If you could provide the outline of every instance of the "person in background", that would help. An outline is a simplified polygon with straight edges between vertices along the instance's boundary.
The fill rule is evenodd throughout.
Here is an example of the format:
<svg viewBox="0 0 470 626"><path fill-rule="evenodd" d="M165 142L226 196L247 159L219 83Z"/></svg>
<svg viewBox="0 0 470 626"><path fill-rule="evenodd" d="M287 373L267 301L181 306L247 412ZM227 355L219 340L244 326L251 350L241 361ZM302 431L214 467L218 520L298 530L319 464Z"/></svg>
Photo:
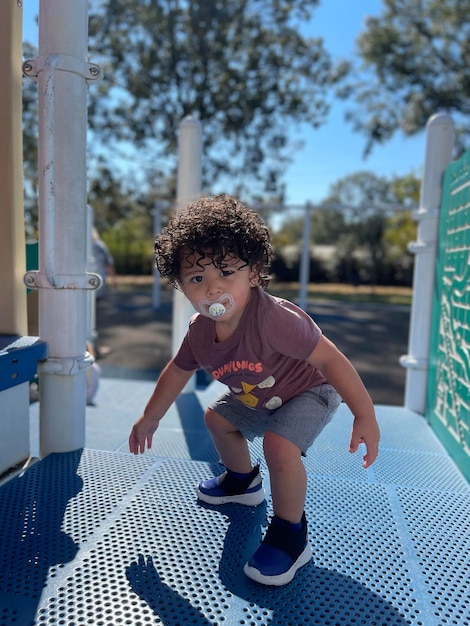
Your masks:
<svg viewBox="0 0 470 626"><path fill-rule="evenodd" d="M107 284L108 278L115 277L116 273L114 260L106 244L100 237L97 229L93 226L92 233L92 271L100 276L102 280L101 286L94 292L97 299L99 299L107 292Z"/></svg>
<svg viewBox="0 0 470 626"><path fill-rule="evenodd" d="M94 310L94 320L92 334L87 343L87 351L97 360L106 355L109 351L108 346L100 346L98 340L98 334L95 327L97 319L99 315L99 303L106 294L108 289L108 278L114 279L116 275L114 259L106 244L100 237L97 230L94 226L92 229L92 241L91 264L87 271L100 275L101 280L101 284L99 288L94 291L94 295L96 303ZM91 405L98 389L98 382L100 374L100 369L96 361L87 372L87 402Z"/></svg>

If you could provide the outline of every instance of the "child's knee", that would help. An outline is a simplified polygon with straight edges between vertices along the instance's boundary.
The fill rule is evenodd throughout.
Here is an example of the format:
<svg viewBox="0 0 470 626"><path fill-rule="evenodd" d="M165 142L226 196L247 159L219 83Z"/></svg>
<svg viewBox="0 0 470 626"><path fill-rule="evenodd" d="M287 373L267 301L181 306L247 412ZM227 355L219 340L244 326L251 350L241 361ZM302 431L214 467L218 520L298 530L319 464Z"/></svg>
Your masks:
<svg viewBox="0 0 470 626"><path fill-rule="evenodd" d="M280 435L272 432L266 432L264 435L263 443L264 455L269 468L275 468L273 467L281 468L289 465L292 463L297 463L301 458L301 452L297 446Z"/></svg>
<svg viewBox="0 0 470 626"><path fill-rule="evenodd" d="M207 428L212 432L218 432L222 431L227 430L227 421L221 415L209 408L205 412L204 417L204 421Z"/></svg>

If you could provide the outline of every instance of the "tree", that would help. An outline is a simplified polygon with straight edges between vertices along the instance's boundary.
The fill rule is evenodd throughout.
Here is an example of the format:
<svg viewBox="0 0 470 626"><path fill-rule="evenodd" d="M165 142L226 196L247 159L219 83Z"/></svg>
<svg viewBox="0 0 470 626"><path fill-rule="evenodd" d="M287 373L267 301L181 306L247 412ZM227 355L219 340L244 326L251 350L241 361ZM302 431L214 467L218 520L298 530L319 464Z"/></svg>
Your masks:
<svg viewBox="0 0 470 626"><path fill-rule="evenodd" d="M353 213L362 212L372 209L374 212L378 206L391 202L390 187L389 181L384 177L378 176L372 172L366 171L359 171L340 179L331 185L329 191L327 198L324 200L324 204L332 204L337 203L345 207L349 207Z"/></svg>
<svg viewBox="0 0 470 626"><path fill-rule="evenodd" d="M338 246L344 256L343 264L352 264L354 251L361 248L367 252L369 258L368 271L371 283L376 284L384 279L386 272L390 273L389 262L399 260L405 271L413 265L406 247L410 240L404 242L404 237L400 238L399 231L405 228L408 236L412 229L411 208L416 207L419 199L419 180L412 174L402 177L394 177L390 179L378 176L371 172L363 171L345 177L332 185L326 203L343 205L345 213L349 246L342 244ZM409 207L406 217L397 219L394 210L400 207ZM402 262L406 257L406 262Z"/></svg>
<svg viewBox="0 0 470 626"><path fill-rule="evenodd" d="M264 193L283 195L282 176L293 148L290 142L288 124L306 122L314 126L322 124L328 112L328 95L331 85L342 75L342 67L334 67L321 39L304 38L300 33L300 24L310 18L319 0L245 0L241 2L222 2L218 0L194 0L187 2L164 0L130 3L126 0L104 0L90 16L90 51L94 60L103 66L105 78L97 91L90 92L89 118L96 137L105 140L111 148L135 146L138 164L160 162L167 172L174 168L179 124L188 115L198 116L203 125L205 186L211 187L216 180L223 180L232 192L251 197Z"/></svg>
<svg viewBox="0 0 470 626"><path fill-rule="evenodd" d="M416 208L418 206L420 199L421 179L413 173L403 176L394 176L390 181L390 192L392 196L392 202L402 205L404 207Z"/></svg>
<svg viewBox="0 0 470 626"><path fill-rule="evenodd" d="M387 260L394 274L389 279L394 283L411 285L414 257L408 250L410 242L415 241L417 233L417 224L411 211L419 205L420 196L421 180L412 173L402 177L393 177L390 182L390 189L397 203L409 209L396 212L387 217L383 238Z"/></svg>
<svg viewBox="0 0 470 626"><path fill-rule="evenodd" d="M382 177L366 170L342 178L332 185L328 195L319 206L315 206L311 213L310 243L312 255L311 266L311 278L316 281L362 282L374 284L411 284L414 259L408 249L408 244L416 238L416 224L412 212L418 206L421 181L412 172L404 176ZM285 207L283 211L273 215L272 240L275 252L272 269L278 280L298 280L299 266L304 237L305 213L298 211L299 207Z"/></svg>
<svg viewBox="0 0 470 626"><path fill-rule="evenodd" d="M336 243L339 237L346 229L345 218L344 212L341 208L333 206L323 206L315 209L312 213L311 230L312 242L317 244L328 245Z"/></svg>
<svg viewBox="0 0 470 626"><path fill-rule="evenodd" d="M342 258L342 265L347 268L354 265L354 252L360 247L366 247L370 258L369 269L371 284L377 284L380 273L384 254L382 240L386 217L384 213L379 207L389 200L389 185L386 179L369 172L365 171L356 173L339 180L331 186L329 195L325 204L338 204L343 206L347 225L347 246L343 240L340 247Z"/></svg>
<svg viewBox="0 0 470 626"><path fill-rule="evenodd" d="M133 197L133 193L123 187L123 183L115 178L113 171L109 170L106 166L102 166L94 177L89 181L88 202L93 207L94 219L94 224L100 233L106 232L125 220L130 218L137 209L138 211L138 206Z"/></svg>
<svg viewBox="0 0 470 626"><path fill-rule="evenodd" d="M357 41L362 66L355 68L356 80L342 87L339 93L344 98L353 98L357 106L349 111L348 118L353 124L354 129L364 134L367 140L365 152L369 153L374 144L384 143L399 130L409 136L423 129L429 117L440 110L453 115L460 132L462 146L470 142L470 0L384 0L383 12L377 17L368 17L364 31Z"/></svg>
<svg viewBox="0 0 470 626"><path fill-rule="evenodd" d="M139 215L143 207L149 215L158 197L170 198L173 202L176 194L176 182L174 176L166 176L152 164L148 165L137 180L131 176L121 176L115 161L103 157L99 150L93 150L93 139L88 144L88 150L95 153L88 155L89 170L88 183L88 201L93 206L95 224L101 234L115 227L117 223L122 225L122 220ZM25 224L27 237L38 237L38 103L37 82L26 76L23 81L23 165ZM23 47L23 59L33 59L37 57L38 51L26 41ZM114 156L119 160L119 155Z"/></svg>

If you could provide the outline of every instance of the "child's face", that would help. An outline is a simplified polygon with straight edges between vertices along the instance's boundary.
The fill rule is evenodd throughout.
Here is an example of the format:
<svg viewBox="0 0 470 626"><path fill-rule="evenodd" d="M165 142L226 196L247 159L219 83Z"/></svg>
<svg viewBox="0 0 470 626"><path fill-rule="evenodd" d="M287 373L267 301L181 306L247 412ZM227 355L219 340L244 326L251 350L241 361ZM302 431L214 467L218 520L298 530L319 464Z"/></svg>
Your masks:
<svg viewBox="0 0 470 626"><path fill-rule="evenodd" d="M227 321L241 317L250 296L251 288L257 284L257 273L237 257L227 256L221 269L215 267L209 256L199 260L198 256L194 255L188 258L184 257L181 264L181 287L184 294L199 313L216 321Z"/></svg>

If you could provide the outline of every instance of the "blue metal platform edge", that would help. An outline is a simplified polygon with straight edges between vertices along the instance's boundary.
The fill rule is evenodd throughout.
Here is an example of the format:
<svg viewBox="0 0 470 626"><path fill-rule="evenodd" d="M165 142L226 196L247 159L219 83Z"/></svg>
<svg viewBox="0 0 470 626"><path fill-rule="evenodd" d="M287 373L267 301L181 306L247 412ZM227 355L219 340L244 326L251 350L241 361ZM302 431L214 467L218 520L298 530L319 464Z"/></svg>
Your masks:
<svg viewBox="0 0 470 626"><path fill-rule="evenodd" d="M47 358L48 350L47 343L34 336L0 335L0 391L13 387L33 379L37 370L38 362Z"/></svg>
<svg viewBox="0 0 470 626"><path fill-rule="evenodd" d="M122 624L279 625L284 624L425 626L470 625L469 577L470 565L470 487L422 417L401 407L376 407L382 434L380 457L370 470L362 469L360 456L347 453L352 416L343 405L304 459L309 479L306 509L314 560L299 571L292 584L281 588L263 587L244 577L242 566L260 540L271 511L267 470L263 467L268 500L255 509L231 504L219 509L199 504L194 493L197 482L220 471L215 453L202 421L203 407L216 395L218 387L183 395L160 424L152 451L137 458L127 452L127 434L153 388L153 383L102 379L96 405L87 409L87 448L76 452L50 455L0 487L1 548L0 569L0 626L39 624L85 624L117 626ZM260 441L252 444L252 456L262 456ZM37 405L31 411L32 433L36 432Z"/></svg>

